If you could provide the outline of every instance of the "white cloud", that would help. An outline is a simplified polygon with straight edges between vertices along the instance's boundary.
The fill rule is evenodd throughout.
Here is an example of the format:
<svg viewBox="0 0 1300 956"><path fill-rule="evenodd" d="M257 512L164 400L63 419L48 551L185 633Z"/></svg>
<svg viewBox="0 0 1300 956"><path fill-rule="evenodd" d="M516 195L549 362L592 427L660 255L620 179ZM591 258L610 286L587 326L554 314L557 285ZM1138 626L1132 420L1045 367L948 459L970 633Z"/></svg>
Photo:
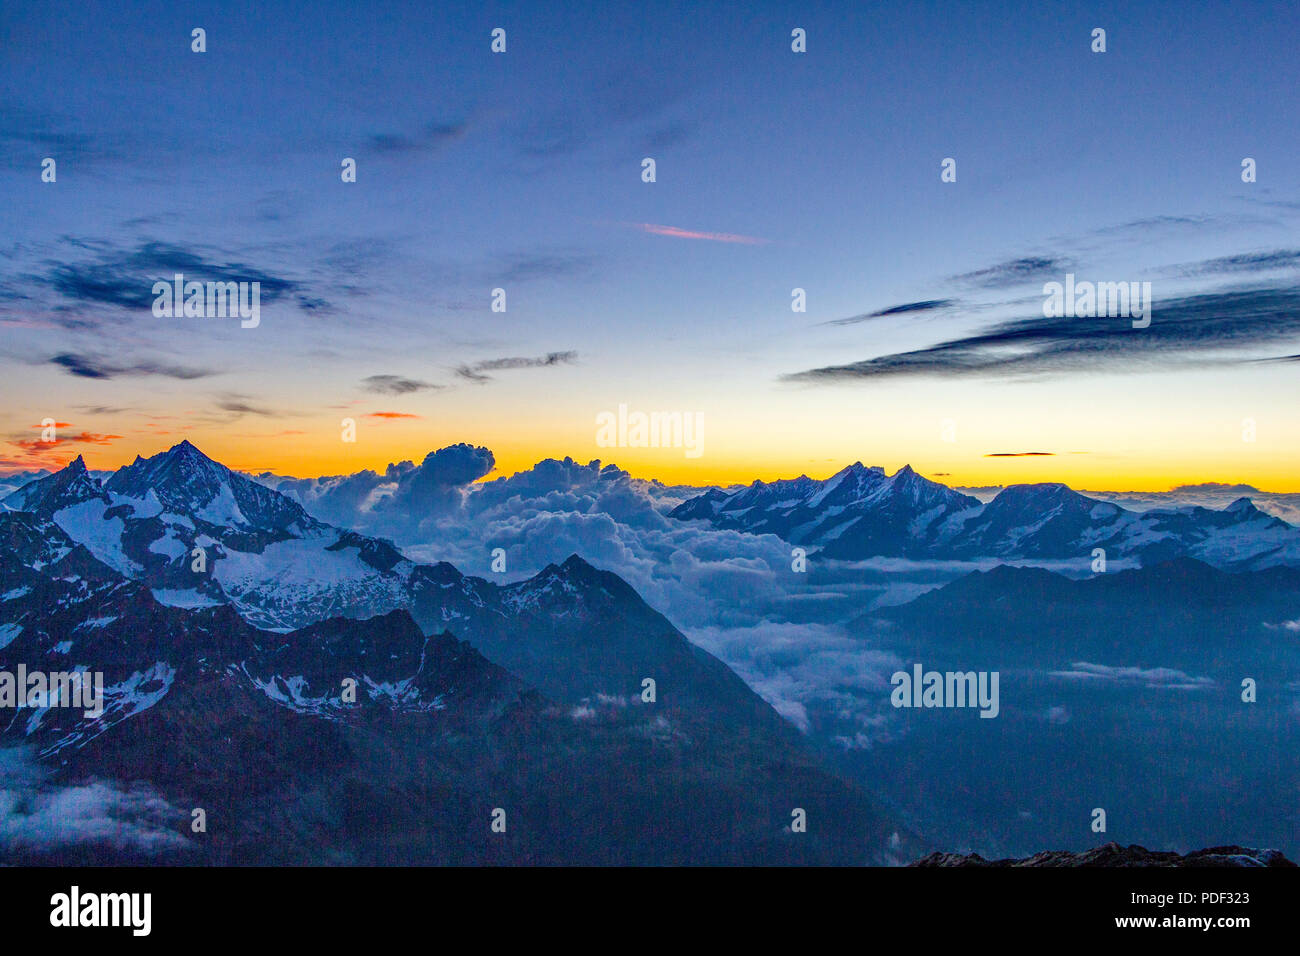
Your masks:
<svg viewBox="0 0 1300 956"><path fill-rule="evenodd" d="M1208 677L1193 677L1182 671L1167 667L1143 668L1129 666L1119 667L1081 662L1072 662L1070 671L1049 671L1050 676L1067 679L1092 680L1113 683L1141 685L1150 688L1189 690L1200 690L1214 686L1215 682Z"/></svg>
<svg viewBox="0 0 1300 956"><path fill-rule="evenodd" d="M189 813L172 806L154 790L140 783L125 789L109 781L92 781L78 786L52 786L44 769L38 766L27 748L0 749L0 774L5 780L0 792L0 847L46 848L78 844L104 844L120 850L129 849L153 852L178 849L190 845L180 829L189 821Z"/></svg>

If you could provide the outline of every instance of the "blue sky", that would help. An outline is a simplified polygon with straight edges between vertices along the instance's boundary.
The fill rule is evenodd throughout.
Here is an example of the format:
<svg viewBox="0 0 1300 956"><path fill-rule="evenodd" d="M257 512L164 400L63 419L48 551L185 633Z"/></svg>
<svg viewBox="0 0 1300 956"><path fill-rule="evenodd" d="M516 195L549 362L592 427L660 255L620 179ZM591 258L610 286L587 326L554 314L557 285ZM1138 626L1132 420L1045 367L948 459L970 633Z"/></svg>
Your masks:
<svg viewBox="0 0 1300 956"><path fill-rule="evenodd" d="M491 446L507 472L544 456L614 459L637 474L700 482L829 473L855 458L974 484L1057 478L1092 487L1158 487L1184 480L1250 481L1282 490L1299 462L1293 362L1249 362L1297 354L1289 297L1275 323L1251 296L1296 290L1299 138L1293 116L1299 10L1289 4L749 4L447 4L38 4L4 9L0 186L8 227L0 257L7 467L57 462L83 450L93 465L112 466L187 436L232 465L301 474L375 467L462 439ZM1023 375L999 368L973 375L938 361L923 374L813 378L800 374L931 348L1041 316L1042 284L1070 272L1100 281L1152 280L1158 326L1171 315L1157 347L1118 345ZM257 330L218 320L159 320L133 302L178 262L281 283ZM706 454L688 461L675 449L597 448L593 418L619 406L698 412L708 424ZM33 426L47 415L72 426L58 449L32 449ZM341 413L364 423L355 446L338 442ZM374 375L419 383L399 394L374 391ZM919 301L943 306L839 322ZM57 183L39 181L43 157L58 159ZM357 183L339 181L342 158L358 160ZM942 158L957 159L957 183L940 183ZM1029 449L1054 452L1031 460L985 457ZM190 30L207 30L207 53L190 52ZM492 28L507 30L507 53L489 51ZM792 28L807 30L807 54L790 51ZM1092 28L1107 30L1107 53L1090 52ZM507 289L507 313L489 311L494 287ZM1257 160L1258 182L1241 182L1240 161ZM807 290L808 312L790 311L794 287ZM640 180L645 156L657 160L657 182ZM1240 441L1243 420L1258 423L1257 441ZM1230 294L1188 309L1184 296ZM944 421L956 421L957 442L939 439ZM1212 349L1198 317L1214 315Z"/></svg>

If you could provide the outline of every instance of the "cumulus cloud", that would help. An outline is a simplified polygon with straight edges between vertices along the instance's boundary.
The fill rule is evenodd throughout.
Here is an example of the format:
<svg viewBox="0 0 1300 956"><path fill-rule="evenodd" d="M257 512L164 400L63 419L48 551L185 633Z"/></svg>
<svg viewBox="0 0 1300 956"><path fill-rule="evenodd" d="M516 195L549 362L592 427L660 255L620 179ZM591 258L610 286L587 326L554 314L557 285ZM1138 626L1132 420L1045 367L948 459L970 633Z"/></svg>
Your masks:
<svg viewBox="0 0 1300 956"><path fill-rule="evenodd" d="M409 461L389 464L382 474L369 469L354 474L305 479L287 478L267 473L254 476L258 481L294 499L316 517L331 524L406 541L425 541L434 533L438 518L461 504L471 485L494 469L495 458L489 449L462 443L429 453L419 465Z"/></svg>
<svg viewBox="0 0 1300 956"><path fill-rule="evenodd" d="M773 535L755 535L669 519L666 512L701 490L638 479L611 463L548 459L516 474L480 482L495 464L488 449L459 444L430 454L419 466L407 461L378 472L303 481L262 476L261 480L290 495L320 519L392 539L413 561L449 561L465 572L503 581L522 579L574 553L625 578L651 606L661 611L692 640L719 656L799 728L843 736L843 746L867 747L888 733L888 677L899 663L873 636L845 624L877 602L895 603L972 570L962 562L812 562L806 574L792 571L790 546ZM507 574L490 573L491 551L505 550Z"/></svg>
<svg viewBox="0 0 1300 956"><path fill-rule="evenodd" d="M76 786L55 786L28 748L0 748L0 848L14 849L33 848L42 849L73 845L108 845L115 849L160 853L188 847L182 828L189 818L187 811L173 807L164 797L141 783L125 788L109 781L95 780Z"/></svg>
<svg viewBox="0 0 1300 956"><path fill-rule="evenodd" d="M494 455L487 448L461 443L429 453L420 465L405 474L383 507L413 517L450 506L460 502L467 486L490 473L495 464Z"/></svg>
<svg viewBox="0 0 1300 956"><path fill-rule="evenodd" d="M849 725L834 736L845 747L866 747L890 737L890 676L904 665L893 652L867 644L835 625L765 622L749 627L724 628L708 627L691 629L691 639L725 661L781 714L807 734L817 724Z"/></svg>

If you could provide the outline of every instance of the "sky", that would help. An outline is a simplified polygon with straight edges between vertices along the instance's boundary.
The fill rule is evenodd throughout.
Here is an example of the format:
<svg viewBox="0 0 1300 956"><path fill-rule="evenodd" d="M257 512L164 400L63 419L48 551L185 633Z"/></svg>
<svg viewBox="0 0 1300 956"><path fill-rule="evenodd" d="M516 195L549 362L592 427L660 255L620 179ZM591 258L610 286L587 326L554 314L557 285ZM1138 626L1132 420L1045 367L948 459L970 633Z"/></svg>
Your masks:
<svg viewBox="0 0 1300 956"><path fill-rule="evenodd" d="M378 469L460 441L491 448L500 475L548 458L613 461L637 476L698 485L833 473L852 461L914 469L955 486L1055 480L1088 489L1153 490L1216 480L1300 492L1300 238L1300 128L1295 119L1300 11L1294 4L823 3L736 4L292 4L8 3L0 15L0 470L58 467L81 453L91 468L114 468L187 438L229 467L303 477ZM179 272L192 279L261 282L261 320L154 315L152 285ZM1045 282L1151 282L1152 320L1044 316ZM602 446L597 417L620 409L692 416L698 448ZM193 28L206 30L206 53L191 50ZM956 182L941 180L943 159L956 159ZM57 422L57 442L41 442L44 420ZM356 160L356 182L341 180L343 159ZM791 50L794 28L806 31L806 53ZM1106 30L1106 52L1092 52L1094 28ZM491 51L493 29L505 30L506 52ZM55 159L55 182L42 181L43 159ZM493 289L505 289L505 311L492 311Z"/></svg>

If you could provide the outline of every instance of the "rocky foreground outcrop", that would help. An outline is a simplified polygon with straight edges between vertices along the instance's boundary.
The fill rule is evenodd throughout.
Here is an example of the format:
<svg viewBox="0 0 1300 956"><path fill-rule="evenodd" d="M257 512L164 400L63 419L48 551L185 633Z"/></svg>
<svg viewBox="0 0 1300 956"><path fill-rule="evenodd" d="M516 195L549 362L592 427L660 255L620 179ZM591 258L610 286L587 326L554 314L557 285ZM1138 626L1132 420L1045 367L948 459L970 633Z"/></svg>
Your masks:
<svg viewBox="0 0 1300 956"><path fill-rule="evenodd" d="M908 865L915 867L1119 867L1135 868L1156 867L1294 867L1297 866L1276 849L1254 849L1237 846L1223 846L1198 850L1184 855L1175 852L1153 851L1138 845L1122 846L1112 842L1083 852L1059 851L1045 851L1026 858L1009 858L990 861L976 854L933 853Z"/></svg>

